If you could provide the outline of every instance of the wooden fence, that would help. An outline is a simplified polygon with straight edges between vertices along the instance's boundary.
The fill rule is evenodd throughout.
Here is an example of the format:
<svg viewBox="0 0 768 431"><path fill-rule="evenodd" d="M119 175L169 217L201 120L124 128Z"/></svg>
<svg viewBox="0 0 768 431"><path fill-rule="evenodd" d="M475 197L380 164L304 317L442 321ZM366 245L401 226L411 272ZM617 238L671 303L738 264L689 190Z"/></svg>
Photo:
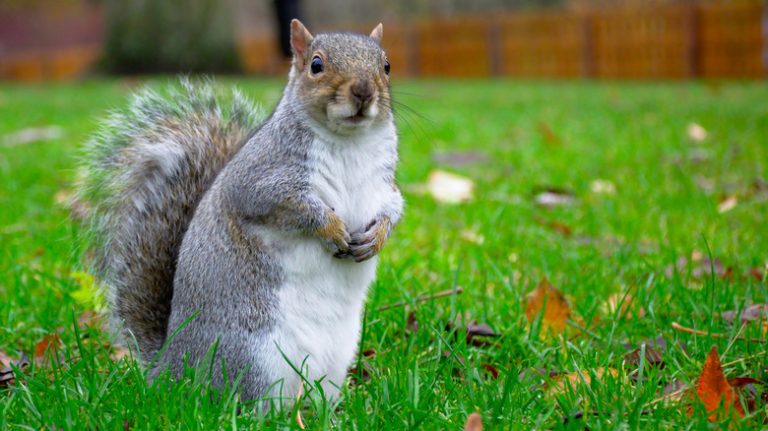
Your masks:
<svg viewBox="0 0 768 431"><path fill-rule="evenodd" d="M559 10L507 13L490 16L469 16L426 20L408 23L385 23L384 42L395 76L472 77L509 76L513 77L669 79L696 78L759 78L767 76L766 57L768 38L764 33L763 20L768 21L763 1L736 3L706 3L684 6L678 5L580 11ZM67 78L86 71L95 57L94 49L69 50L69 55L31 55L0 60L0 78ZM243 67L247 73L284 73L285 65L278 57L275 41L270 36L242 38L239 47ZM374 25L357 25L346 29L367 33ZM40 65L30 67L30 57Z"/></svg>

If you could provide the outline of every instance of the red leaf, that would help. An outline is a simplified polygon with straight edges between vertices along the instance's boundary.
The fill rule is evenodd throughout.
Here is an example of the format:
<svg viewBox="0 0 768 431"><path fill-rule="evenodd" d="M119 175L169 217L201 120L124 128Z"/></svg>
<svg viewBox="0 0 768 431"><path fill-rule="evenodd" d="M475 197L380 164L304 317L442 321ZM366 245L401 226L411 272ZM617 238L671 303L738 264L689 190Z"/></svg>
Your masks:
<svg viewBox="0 0 768 431"><path fill-rule="evenodd" d="M706 361L704 365L696 387L696 392L709 414L709 421L718 421L724 418L721 413L730 414L734 414L734 410L737 416L743 416L742 407L738 401L738 397L733 388L729 384L724 375L716 347L713 347L710 351ZM722 403L723 410L718 409Z"/></svg>

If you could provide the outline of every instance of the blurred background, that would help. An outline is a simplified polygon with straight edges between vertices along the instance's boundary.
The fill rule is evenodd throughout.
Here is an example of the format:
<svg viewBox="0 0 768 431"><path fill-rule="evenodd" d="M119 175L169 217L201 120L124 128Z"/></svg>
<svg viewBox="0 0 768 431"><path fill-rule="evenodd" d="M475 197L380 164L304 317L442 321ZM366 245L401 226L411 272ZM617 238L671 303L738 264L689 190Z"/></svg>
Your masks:
<svg viewBox="0 0 768 431"><path fill-rule="evenodd" d="M204 73L251 74L284 74L288 64L280 44L278 15L285 20L298 15L313 32L334 29L369 32L379 20L385 23L384 43L395 75L435 77L484 77L680 79L691 78L761 78L768 74L768 8L762 0L706 1L517 0L323 0L299 1L243 0L1 0L0 5L0 79L25 81L72 80L95 74Z"/></svg>

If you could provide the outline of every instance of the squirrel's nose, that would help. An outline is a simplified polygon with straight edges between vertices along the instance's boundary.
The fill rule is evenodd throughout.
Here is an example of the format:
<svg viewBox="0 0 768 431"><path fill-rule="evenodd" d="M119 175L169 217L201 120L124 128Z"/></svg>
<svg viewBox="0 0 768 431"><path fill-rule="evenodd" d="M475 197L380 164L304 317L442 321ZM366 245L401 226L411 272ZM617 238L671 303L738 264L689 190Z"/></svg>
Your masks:
<svg viewBox="0 0 768 431"><path fill-rule="evenodd" d="M358 80L350 86L350 91L352 98L358 105L363 106L367 105L372 100L374 93L373 87L369 81L365 80Z"/></svg>

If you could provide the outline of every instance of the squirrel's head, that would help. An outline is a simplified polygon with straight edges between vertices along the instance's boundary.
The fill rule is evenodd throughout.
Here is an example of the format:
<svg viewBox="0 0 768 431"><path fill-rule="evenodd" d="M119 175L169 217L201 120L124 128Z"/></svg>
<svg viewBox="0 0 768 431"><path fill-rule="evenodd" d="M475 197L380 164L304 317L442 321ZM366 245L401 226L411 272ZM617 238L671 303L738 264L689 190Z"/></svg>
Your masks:
<svg viewBox="0 0 768 431"><path fill-rule="evenodd" d="M294 19L291 23L291 44L293 52L293 62L289 78L296 95L306 112L317 122L335 132L347 133L364 129L372 125L390 120L392 115L389 85L389 63L380 44L383 33L383 25L376 26L369 36L347 33L335 33L312 35L299 20Z"/></svg>

